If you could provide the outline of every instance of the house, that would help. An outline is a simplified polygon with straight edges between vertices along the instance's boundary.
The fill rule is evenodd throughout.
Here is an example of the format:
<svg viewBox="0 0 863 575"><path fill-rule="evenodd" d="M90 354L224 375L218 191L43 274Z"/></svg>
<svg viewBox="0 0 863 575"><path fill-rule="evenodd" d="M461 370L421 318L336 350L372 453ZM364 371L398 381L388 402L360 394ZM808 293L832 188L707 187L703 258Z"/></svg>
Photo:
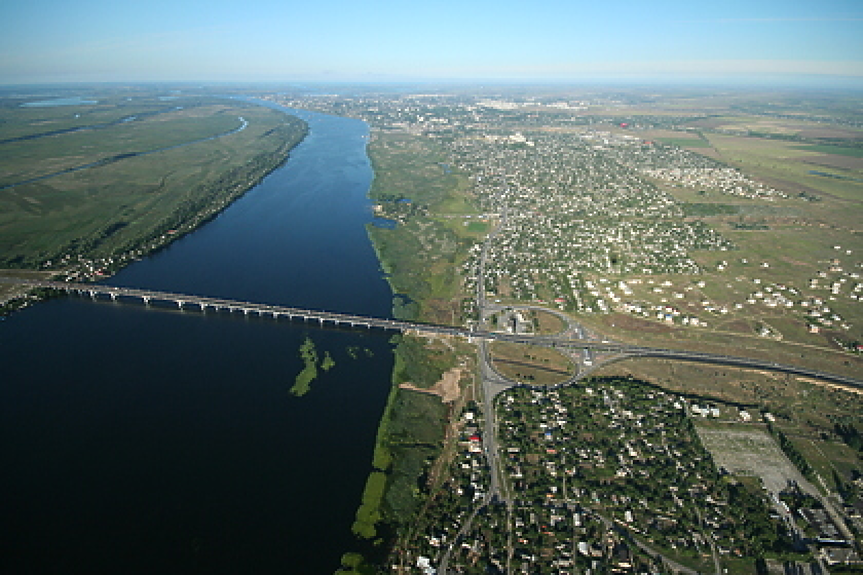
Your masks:
<svg viewBox="0 0 863 575"><path fill-rule="evenodd" d="M424 574L429 575L433 575L436 573L436 569L431 566L431 560L428 558L423 556L419 556L417 560L417 566Z"/></svg>

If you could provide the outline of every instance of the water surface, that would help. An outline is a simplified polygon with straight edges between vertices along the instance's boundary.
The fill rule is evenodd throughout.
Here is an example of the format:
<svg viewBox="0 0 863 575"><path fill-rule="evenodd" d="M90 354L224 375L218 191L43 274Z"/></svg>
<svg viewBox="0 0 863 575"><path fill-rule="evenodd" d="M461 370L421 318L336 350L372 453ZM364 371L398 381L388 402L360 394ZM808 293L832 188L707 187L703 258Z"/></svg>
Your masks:
<svg viewBox="0 0 863 575"><path fill-rule="evenodd" d="M369 467L375 432L388 390L392 361L388 332L323 329L307 325L210 312L184 311L70 298L48 302L13 315L0 328L0 572L221 573L332 573L342 553L354 545L349 531ZM115 284L389 317L392 298L364 229L372 217L365 195L373 175L364 151L369 132L363 122L301 112L311 131L287 163L206 226L108 280ZM335 358L336 366L313 383L310 394L298 399L287 393L302 365L297 349L307 335ZM369 350L353 360L346 351L351 346Z"/></svg>

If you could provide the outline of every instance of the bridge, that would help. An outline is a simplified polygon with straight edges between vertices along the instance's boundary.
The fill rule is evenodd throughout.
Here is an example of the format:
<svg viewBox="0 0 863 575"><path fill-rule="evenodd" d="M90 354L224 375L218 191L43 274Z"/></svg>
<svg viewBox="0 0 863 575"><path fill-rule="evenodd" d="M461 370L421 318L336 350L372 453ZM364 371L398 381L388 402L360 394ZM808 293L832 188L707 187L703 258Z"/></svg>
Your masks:
<svg viewBox="0 0 863 575"><path fill-rule="evenodd" d="M863 380L789 364L783 364L745 357L675 349L656 348L588 339L557 336L538 336L484 331L443 325L383 318L236 300L145 289L112 286L99 284L20 279L0 276L0 282L17 284L33 288L43 288L88 296L94 300L110 298L111 301L136 300L148 305L159 302L175 305L180 309L215 310L276 319L283 318L291 320L316 321L321 325L360 327L433 335L455 336L488 342L499 341L565 349L586 349L616 353L631 357L652 357L763 370L814 378L863 389Z"/></svg>

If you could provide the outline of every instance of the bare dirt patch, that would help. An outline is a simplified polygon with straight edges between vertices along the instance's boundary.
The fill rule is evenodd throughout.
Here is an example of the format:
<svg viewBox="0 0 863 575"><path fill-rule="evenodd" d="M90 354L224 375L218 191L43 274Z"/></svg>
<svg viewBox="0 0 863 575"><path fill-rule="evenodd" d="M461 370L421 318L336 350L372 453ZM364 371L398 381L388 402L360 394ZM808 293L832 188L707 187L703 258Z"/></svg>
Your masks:
<svg viewBox="0 0 863 575"><path fill-rule="evenodd" d="M442 403L449 403L455 401L460 395L460 388L459 384L463 371L461 368L452 368L443 374L442 378L430 388L420 388L408 382L400 384L399 388L440 396Z"/></svg>
<svg viewBox="0 0 863 575"><path fill-rule="evenodd" d="M816 494L816 490L800 473L766 431L751 427L745 429L738 426L729 426L725 429L704 427L696 425L697 432L706 449L710 452L717 466L725 469L734 475L751 476L759 477L768 491L778 493L787 487L789 481L794 481L811 493Z"/></svg>

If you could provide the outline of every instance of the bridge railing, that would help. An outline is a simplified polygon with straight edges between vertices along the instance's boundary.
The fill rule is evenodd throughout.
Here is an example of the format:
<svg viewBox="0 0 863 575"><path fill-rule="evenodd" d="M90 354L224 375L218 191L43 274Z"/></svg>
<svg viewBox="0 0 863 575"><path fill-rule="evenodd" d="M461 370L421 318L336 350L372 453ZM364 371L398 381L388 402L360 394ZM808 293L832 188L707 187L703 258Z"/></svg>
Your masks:
<svg viewBox="0 0 863 575"><path fill-rule="evenodd" d="M0 281L30 286L98 295L108 295L113 299L120 296L138 298L144 300L169 301L182 306L186 304L198 305L203 309L209 307L236 310L263 315L298 317L318 320L322 323L328 321L338 324L363 325L406 332L411 331L436 335L449 335L488 341L494 340L550 347L590 349L644 357L663 357L671 359L747 367L814 377L856 387L863 387L863 381L850 377L813 370L799 366L780 364L757 359L694 351L655 348L608 342L603 342L555 336L535 336L471 330L452 326L308 309L269 304L151 290L94 284L11 278L0 276Z"/></svg>

